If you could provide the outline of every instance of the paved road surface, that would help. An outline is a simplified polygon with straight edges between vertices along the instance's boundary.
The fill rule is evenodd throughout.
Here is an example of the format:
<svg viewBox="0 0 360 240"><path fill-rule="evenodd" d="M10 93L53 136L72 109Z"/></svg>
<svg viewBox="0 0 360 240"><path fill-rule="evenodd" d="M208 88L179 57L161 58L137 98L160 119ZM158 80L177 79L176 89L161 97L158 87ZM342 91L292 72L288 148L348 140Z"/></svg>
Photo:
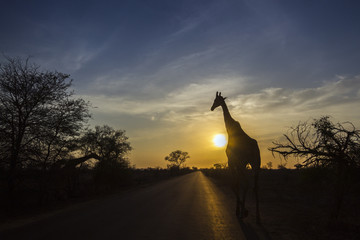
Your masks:
<svg viewBox="0 0 360 240"><path fill-rule="evenodd" d="M0 233L0 239L87 239L154 239L158 240L165 239L194 239L198 240L223 239L229 240L234 239L245 239L238 222L232 213L223 204L224 195L202 172L195 172L190 174L172 179L144 188L117 195L104 199L92 201L60 212L33 223Z"/></svg>

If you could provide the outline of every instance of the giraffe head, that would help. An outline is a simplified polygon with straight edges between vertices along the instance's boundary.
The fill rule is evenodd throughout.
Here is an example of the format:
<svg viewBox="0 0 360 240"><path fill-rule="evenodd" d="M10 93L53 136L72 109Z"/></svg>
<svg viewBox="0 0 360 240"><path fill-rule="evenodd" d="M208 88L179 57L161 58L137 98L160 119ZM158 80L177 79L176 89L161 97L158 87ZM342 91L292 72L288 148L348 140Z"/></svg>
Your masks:
<svg viewBox="0 0 360 240"><path fill-rule="evenodd" d="M225 103L225 101L226 97L222 97L221 94L221 92L216 92L216 96L214 100L214 102L211 108L211 112L212 111L219 106L220 106Z"/></svg>

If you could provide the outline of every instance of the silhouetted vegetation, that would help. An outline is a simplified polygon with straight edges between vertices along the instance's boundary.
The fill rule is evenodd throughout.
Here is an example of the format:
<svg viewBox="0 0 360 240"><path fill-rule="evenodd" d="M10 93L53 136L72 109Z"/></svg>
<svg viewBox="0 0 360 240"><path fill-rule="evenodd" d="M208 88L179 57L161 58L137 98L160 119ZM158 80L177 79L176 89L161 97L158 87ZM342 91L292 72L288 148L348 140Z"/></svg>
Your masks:
<svg viewBox="0 0 360 240"><path fill-rule="evenodd" d="M170 162L170 164L168 164L168 168L172 171L177 171L184 165L186 160L191 157L188 154L188 152L184 152L180 150L177 150L172 152L167 156L165 158L166 161Z"/></svg>
<svg viewBox="0 0 360 240"><path fill-rule="evenodd" d="M265 169L272 169L273 165L274 164L270 161L266 163L267 164L262 167Z"/></svg>
<svg viewBox="0 0 360 240"><path fill-rule="evenodd" d="M216 163L213 165L215 169L223 169L227 168L227 163Z"/></svg>
<svg viewBox="0 0 360 240"><path fill-rule="evenodd" d="M285 134L286 143L274 142L275 146L268 149L274 153L278 153L286 159L290 156L298 157L302 161L302 165L306 167L325 168L329 170L329 173L333 174L333 181L331 183L336 191L334 195L336 201L331 218L337 219L342 205L345 192L351 182L350 180L353 169L359 169L360 165L360 131L355 128L353 124L348 122L343 124L339 123L335 124L330 121L329 117L325 116L315 120L311 123L306 122L300 123L295 127L291 129L290 134Z"/></svg>
<svg viewBox="0 0 360 240"><path fill-rule="evenodd" d="M126 156L127 153L132 149L128 140L128 138L123 130L116 130L106 125L102 126L95 126L95 130L88 129L79 141L79 148L84 155L95 154L98 156L98 160L94 165L93 169L94 173L95 182L99 184L104 184L108 186L117 186L123 184L128 184L127 182L131 179L129 175L130 163Z"/></svg>
<svg viewBox="0 0 360 240"><path fill-rule="evenodd" d="M39 206L78 197L84 198L100 194L109 193L140 184L148 183L191 172L190 168L180 168L189 157L186 152L180 152L178 156L172 155L169 159L173 167L168 169L136 169L132 167L127 155L132 149L124 130L116 130L107 125L97 126L93 129L85 129L87 121L90 117L90 103L74 96L74 92L70 89L72 81L68 75L54 71L42 71L38 65L30 63L29 59L13 58L7 58L6 62L0 65L0 212L4 213L6 209L10 214L19 213L32 209L35 205Z"/></svg>
<svg viewBox="0 0 360 240"><path fill-rule="evenodd" d="M133 177L135 184L147 184L167 179L171 177L176 176L187 174L197 170L197 169L186 167L178 169L175 170L177 171L172 171L171 169L167 168L161 168L157 167L157 168L134 169L132 169Z"/></svg>
<svg viewBox="0 0 360 240"><path fill-rule="evenodd" d="M70 158L73 151L73 142L90 116L88 109L89 104L82 99L73 97L73 92L69 90L72 80L68 80L69 75L57 72L43 71L38 66L20 58L8 58L6 63L0 65L0 164L7 177L7 186L10 205L16 200L14 193L16 187L21 181L21 173L27 169L37 172L38 189L42 195L47 191L50 177L48 173L57 162L66 158Z"/></svg>
<svg viewBox="0 0 360 240"><path fill-rule="evenodd" d="M204 168L200 170L207 176L212 177L216 179L218 179L230 185L230 175L229 170L226 166L226 168Z"/></svg>

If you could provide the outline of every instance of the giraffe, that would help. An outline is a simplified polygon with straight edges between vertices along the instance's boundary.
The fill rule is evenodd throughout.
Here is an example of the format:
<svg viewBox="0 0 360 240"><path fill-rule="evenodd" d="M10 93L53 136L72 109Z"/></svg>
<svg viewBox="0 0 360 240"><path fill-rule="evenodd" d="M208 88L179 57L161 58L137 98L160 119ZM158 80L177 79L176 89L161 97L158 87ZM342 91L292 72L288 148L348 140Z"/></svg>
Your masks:
<svg viewBox="0 0 360 240"><path fill-rule="evenodd" d="M226 129L228 134L228 142L226 152L231 180L231 184L236 197L236 214L240 219L244 218L249 214L245 207L245 201L248 188L247 170L247 164L250 164L254 175L254 191L256 202L256 222L260 223L259 205L258 196L258 179L261 161L259 148L256 140L248 136L241 127L238 121L236 121L232 118L225 102L226 97L222 97L220 93L216 92L216 96L213 104L211 108L211 111L220 106L222 107ZM242 189L242 200L240 197L240 192Z"/></svg>

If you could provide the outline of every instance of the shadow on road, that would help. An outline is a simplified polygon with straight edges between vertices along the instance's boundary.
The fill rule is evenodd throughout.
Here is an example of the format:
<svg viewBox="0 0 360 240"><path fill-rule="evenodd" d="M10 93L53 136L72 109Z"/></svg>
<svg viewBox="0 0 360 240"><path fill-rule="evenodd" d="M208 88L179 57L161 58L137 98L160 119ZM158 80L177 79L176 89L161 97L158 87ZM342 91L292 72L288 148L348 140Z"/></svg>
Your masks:
<svg viewBox="0 0 360 240"><path fill-rule="evenodd" d="M242 221L244 220L238 219L239 224L247 240L271 240L271 238L269 234L265 228L261 225L254 224L247 222Z"/></svg>

